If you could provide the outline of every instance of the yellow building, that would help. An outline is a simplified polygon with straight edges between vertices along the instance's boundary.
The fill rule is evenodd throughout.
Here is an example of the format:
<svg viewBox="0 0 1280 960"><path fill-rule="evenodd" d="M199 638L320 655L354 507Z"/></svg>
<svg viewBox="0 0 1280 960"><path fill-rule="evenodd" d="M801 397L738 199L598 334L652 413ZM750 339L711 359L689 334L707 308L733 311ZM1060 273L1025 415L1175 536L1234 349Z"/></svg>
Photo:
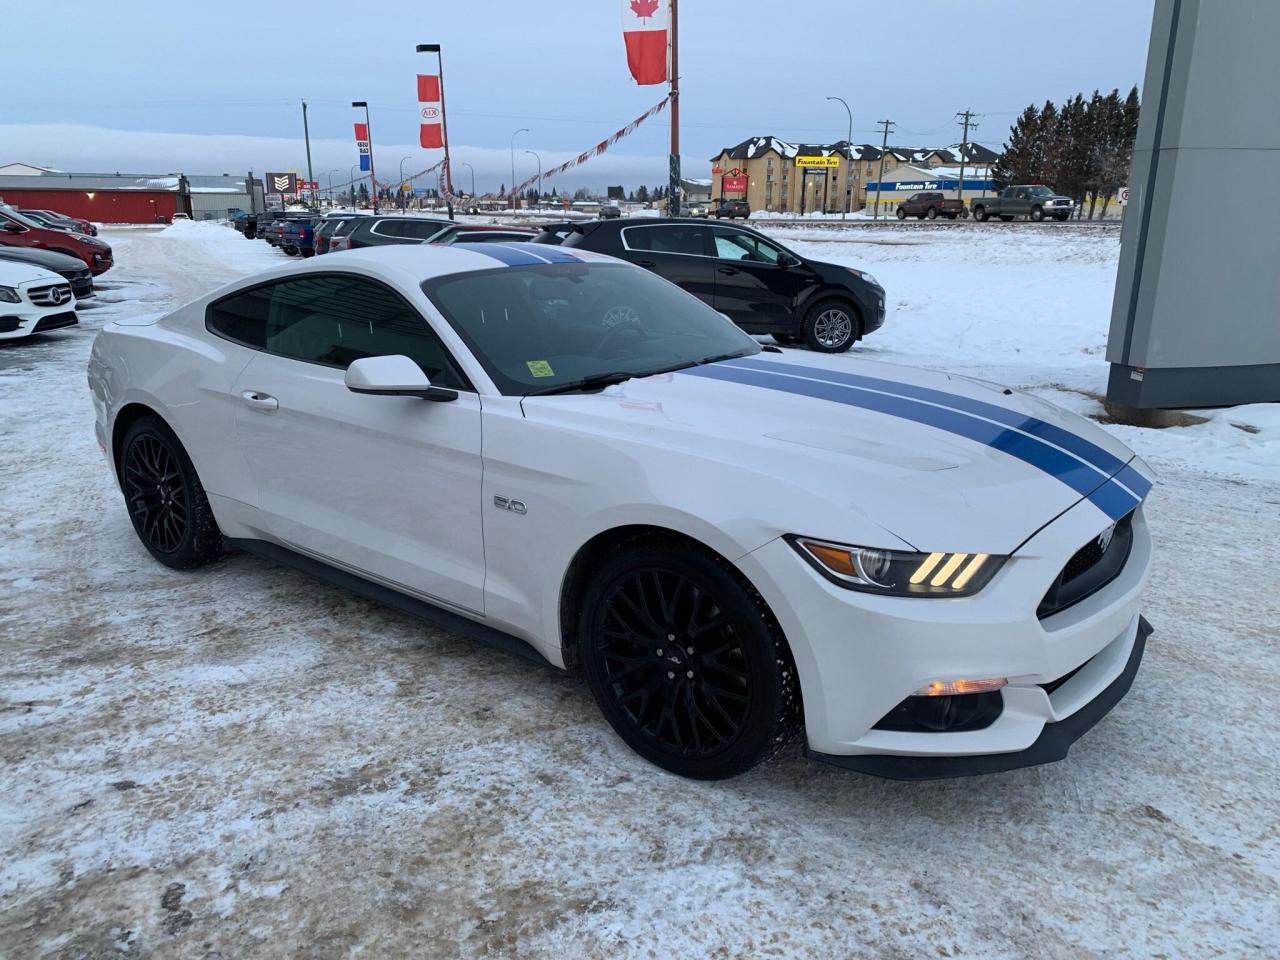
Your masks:
<svg viewBox="0 0 1280 960"><path fill-rule="evenodd" d="M861 210L865 203L865 184L876 181L880 172L881 150L876 146L840 141L829 145L793 144L771 136L761 136L724 149L711 162L713 203L723 199L746 199L752 211L784 213L836 213ZM884 154L885 173L900 165L939 167L959 165L960 148L931 148L921 149L890 147ZM999 156L982 145L970 143L964 153L966 165L988 169Z"/></svg>

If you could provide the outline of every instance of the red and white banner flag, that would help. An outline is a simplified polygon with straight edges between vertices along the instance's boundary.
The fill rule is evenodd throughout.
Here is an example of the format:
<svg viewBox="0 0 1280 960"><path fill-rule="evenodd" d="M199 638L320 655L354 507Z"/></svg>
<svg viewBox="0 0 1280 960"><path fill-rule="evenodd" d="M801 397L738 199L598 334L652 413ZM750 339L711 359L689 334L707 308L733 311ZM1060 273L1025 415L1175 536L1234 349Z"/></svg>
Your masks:
<svg viewBox="0 0 1280 960"><path fill-rule="evenodd" d="M442 117L442 102L440 77L435 75L417 75L417 87L420 115L420 146L425 149L443 148Z"/></svg>
<svg viewBox="0 0 1280 960"><path fill-rule="evenodd" d="M668 78L668 59L667 38L669 9L667 0L622 0L622 19L628 66L633 77L638 85L650 85L666 82Z"/></svg>

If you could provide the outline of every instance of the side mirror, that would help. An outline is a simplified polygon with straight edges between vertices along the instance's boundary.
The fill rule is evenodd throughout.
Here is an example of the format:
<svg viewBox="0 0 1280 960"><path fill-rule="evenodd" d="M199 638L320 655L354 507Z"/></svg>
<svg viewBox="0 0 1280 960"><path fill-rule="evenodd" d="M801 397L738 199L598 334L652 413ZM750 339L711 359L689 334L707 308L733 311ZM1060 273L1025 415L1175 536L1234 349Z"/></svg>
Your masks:
<svg viewBox="0 0 1280 960"><path fill-rule="evenodd" d="M402 354L362 358L354 361L349 365L344 378L345 386L354 393L388 396L410 396L440 402L456 400L458 395L456 391L432 386L428 377L415 362Z"/></svg>

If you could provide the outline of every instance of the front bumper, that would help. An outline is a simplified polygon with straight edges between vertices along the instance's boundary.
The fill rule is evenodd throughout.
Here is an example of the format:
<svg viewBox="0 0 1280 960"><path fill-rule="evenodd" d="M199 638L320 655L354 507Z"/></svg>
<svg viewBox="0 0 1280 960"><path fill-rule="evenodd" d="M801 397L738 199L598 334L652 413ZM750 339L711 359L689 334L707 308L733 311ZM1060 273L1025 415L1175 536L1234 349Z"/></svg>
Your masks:
<svg viewBox="0 0 1280 960"><path fill-rule="evenodd" d="M1136 631L1122 670L1096 697L1063 719L1045 724L1040 734L1032 745L1021 751L991 754L939 756L863 755L840 756L807 751L813 759L859 772L897 780L928 780L987 774L1054 762L1065 758L1071 746L1106 715L1123 698L1130 688L1143 656L1146 640L1154 630L1144 617L1139 617Z"/></svg>
<svg viewBox="0 0 1280 960"><path fill-rule="evenodd" d="M1032 749L1048 727L1061 723L1099 699L1127 667L1139 638L1141 593L1150 567L1151 541L1140 506L1134 516L1129 558L1115 578L1078 603L1040 619L1036 609L1070 556L1108 527L1109 517L1084 500L1040 530L1020 548L980 593L969 598L935 600L878 596L846 590L823 579L783 541L772 541L736 562L766 600L788 640L800 679L808 750L870 770L872 758L909 758L929 761L986 755L1016 755ZM999 693L999 716L981 728L934 731L894 728L881 722L910 696L934 681L1007 677L1008 684Z"/></svg>
<svg viewBox="0 0 1280 960"><path fill-rule="evenodd" d="M11 305L19 310L9 311L4 309L8 304L0 303L0 340L17 339L39 332L44 332L77 324L78 318L74 310L74 303L59 308L31 309L29 306L22 310L22 305Z"/></svg>

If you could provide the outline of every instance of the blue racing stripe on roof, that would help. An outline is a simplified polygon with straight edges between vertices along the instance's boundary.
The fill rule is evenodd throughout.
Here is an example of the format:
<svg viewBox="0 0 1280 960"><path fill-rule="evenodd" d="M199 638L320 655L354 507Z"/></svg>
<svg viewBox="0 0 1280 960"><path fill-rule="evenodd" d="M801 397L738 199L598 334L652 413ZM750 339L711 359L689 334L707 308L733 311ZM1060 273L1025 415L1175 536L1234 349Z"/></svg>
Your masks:
<svg viewBox="0 0 1280 960"><path fill-rule="evenodd" d="M492 243L478 243L467 245L467 250L483 254L499 261L508 266L525 266L545 263L546 259L541 259L508 244Z"/></svg>
<svg viewBox="0 0 1280 960"><path fill-rule="evenodd" d="M1008 454L1054 477L1083 497L1087 497L1113 520L1119 520L1141 501L1086 463L1043 440L962 411L937 406L915 399L874 392L828 381L781 376L766 369L752 369L729 363L720 363L682 370L683 374L731 382L830 401L882 413L946 431Z"/></svg>
<svg viewBox="0 0 1280 960"><path fill-rule="evenodd" d="M545 244L537 244L521 241L503 245L518 250L554 263L580 263L584 262L583 258L557 245Z"/></svg>
<svg viewBox="0 0 1280 960"><path fill-rule="evenodd" d="M1041 438L1072 453L1094 466L1102 473L1108 476L1123 468L1126 462L1086 439L1061 427L995 404L954 393L873 377L782 362L745 358L731 361L731 365L767 370L868 389L885 391L953 408L987 418ZM1135 490L1141 497L1146 493Z"/></svg>

